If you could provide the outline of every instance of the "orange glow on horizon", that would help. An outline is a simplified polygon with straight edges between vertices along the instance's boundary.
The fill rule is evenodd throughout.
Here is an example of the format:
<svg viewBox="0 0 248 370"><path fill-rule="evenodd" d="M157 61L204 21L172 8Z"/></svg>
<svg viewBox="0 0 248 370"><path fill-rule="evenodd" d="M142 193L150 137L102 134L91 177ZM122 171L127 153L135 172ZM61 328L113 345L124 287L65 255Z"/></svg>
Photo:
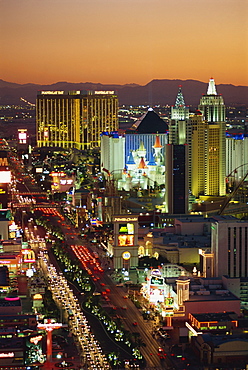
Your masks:
<svg viewBox="0 0 248 370"><path fill-rule="evenodd" d="M66 0L62 1L54 0L35 1L31 0L9 0L1 3L0 24L1 57L0 61L1 79L9 82L47 84L65 81L74 83L87 82L110 84L122 84L135 83L144 85L155 79L191 79L207 82L212 75L217 84L228 84L248 86L248 31L247 27L248 9L248 2L243 0L166 0L127 0L123 1L109 0Z"/></svg>

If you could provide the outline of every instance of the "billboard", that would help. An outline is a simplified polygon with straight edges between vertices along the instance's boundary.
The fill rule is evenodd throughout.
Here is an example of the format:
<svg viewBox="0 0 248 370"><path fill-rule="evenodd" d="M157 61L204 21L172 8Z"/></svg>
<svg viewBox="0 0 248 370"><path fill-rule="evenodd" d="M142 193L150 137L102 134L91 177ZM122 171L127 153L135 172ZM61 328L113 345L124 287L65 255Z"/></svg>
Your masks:
<svg viewBox="0 0 248 370"><path fill-rule="evenodd" d="M134 233L134 224L132 223L127 223L123 224L119 224L119 234L124 234L133 235Z"/></svg>
<svg viewBox="0 0 248 370"><path fill-rule="evenodd" d="M118 246L133 246L134 244L134 235L119 234L118 237Z"/></svg>
<svg viewBox="0 0 248 370"><path fill-rule="evenodd" d="M6 171L2 170L4 171L0 171L0 184L4 184L12 182L11 181L11 173L10 171ZM0 159L1 161L1 157Z"/></svg>
<svg viewBox="0 0 248 370"><path fill-rule="evenodd" d="M164 289L159 289L154 287L153 289L151 286L150 291L150 296L149 298L150 302L154 303L163 302L164 302Z"/></svg>
<svg viewBox="0 0 248 370"><path fill-rule="evenodd" d="M27 365L40 363L44 363L46 358L44 354L43 353L42 346L42 342L43 336L40 334L33 334L35 335L28 336L26 337L26 341L25 360L25 364Z"/></svg>
<svg viewBox="0 0 248 370"><path fill-rule="evenodd" d="M23 262L26 263L33 263L37 260L35 258L35 254L33 250L31 249L23 249L22 252L23 258Z"/></svg>
<svg viewBox="0 0 248 370"><path fill-rule="evenodd" d="M164 278L155 276L151 276L150 284L152 285L159 286L163 286L164 284Z"/></svg>
<svg viewBox="0 0 248 370"><path fill-rule="evenodd" d="M27 142L27 129L18 129L18 140L19 144L26 144Z"/></svg>

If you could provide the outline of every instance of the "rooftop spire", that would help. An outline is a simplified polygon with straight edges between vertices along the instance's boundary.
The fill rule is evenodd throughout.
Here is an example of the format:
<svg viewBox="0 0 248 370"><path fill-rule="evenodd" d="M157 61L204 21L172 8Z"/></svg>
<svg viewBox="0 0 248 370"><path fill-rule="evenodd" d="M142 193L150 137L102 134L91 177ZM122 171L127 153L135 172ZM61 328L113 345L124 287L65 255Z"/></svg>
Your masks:
<svg viewBox="0 0 248 370"><path fill-rule="evenodd" d="M156 137L155 142L153 148L162 148L162 147L159 136L157 134Z"/></svg>
<svg viewBox="0 0 248 370"><path fill-rule="evenodd" d="M183 96L181 88L181 85L179 85L179 88L176 100L175 107L177 108L181 107L185 107L184 97Z"/></svg>
<svg viewBox="0 0 248 370"><path fill-rule="evenodd" d="M215 86L215 82L213 78L210 78L207 92L207 95L217 95L216 87Z"/></svg>
<svg viewBox="0 0 248 370"><path fill-rule="evenodd" d="M129 164L135 164L135 162L133 156L132 151L130 151L130 154L128 158L127 164L131 165Z"/></svg>
<svg viewBox="0 0 248 370"><path fill-rule="evenodd" d="M145 165L144 157L141 157L140 164L139 162L138 169L143 169L147 168L146 163Z"/></svg>

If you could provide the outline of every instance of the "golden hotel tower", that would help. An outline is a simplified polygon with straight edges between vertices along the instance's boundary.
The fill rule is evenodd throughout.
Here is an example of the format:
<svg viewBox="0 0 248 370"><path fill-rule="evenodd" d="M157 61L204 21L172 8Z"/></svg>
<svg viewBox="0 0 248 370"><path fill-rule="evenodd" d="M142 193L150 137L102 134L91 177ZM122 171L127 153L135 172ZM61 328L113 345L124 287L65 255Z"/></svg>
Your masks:
<svg viewBox="0 0 248 370"><path fill-rule="evenodd" d="M63 91L40 91L37 96L36 105L36 121L37 143L38 147L48 146L51 147L74 148L81 150L94 148L100 146L100 136L101 132L106 131L110 132L118 130L118 98L114 91L71 91L67 92Z"/></svg>
<svg viewBox="0 0 248 370"><path fill-rule="evenodd" d="M210 79L208 87L207 94L202 96L198 109L201 111L190 117L191 135L191 153L192 176L191 180L192 192L197 198L199 195L212 196L224 196L226 193L226 185L225 181L226 171L226 130L225 107L223 97L217 93L214 80Z"/></svg>

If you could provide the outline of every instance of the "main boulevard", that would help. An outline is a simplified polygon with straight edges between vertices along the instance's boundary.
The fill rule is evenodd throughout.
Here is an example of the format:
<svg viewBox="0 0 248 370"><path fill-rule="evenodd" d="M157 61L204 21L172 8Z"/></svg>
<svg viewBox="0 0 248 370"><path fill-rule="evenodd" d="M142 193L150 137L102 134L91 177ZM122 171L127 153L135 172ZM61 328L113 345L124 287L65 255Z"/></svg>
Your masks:
<svg viewBox="0 0 248 370"><path fill-rule="evenodd" d="M144 345L139 348L146 362L146 369L171 369L175 367L169 354L168 345L160 343L153 334L155 322L151 322L144 321L140 311L127 296L127 292L125 287L117 287L115 282L110 275L111 270L107 267L103 272L96 272L92 265L92 272L98 278L94 280L95 288L95 292L101 294L100 302L103 299L103 306L114 307L116 313L116 317L122 321L124 328L132 333L139 333L140 338ZM88 368L94 365L94 358L89 358L92 351L97 354L97 348L101 351L101 344L94 344L94 352L90 346L91 342L96 340L87 337L85 330L82 331L82 327L87 328L88 324L83 312L82 307L83 295L82 297L74 286L67 298L71 296L70 300L66 303L66 308L76 310L76 315L78 322L71 325L72 331L76 337L77 345L83 364L87 364ZM84 247L88 249L89 253L93 253L96 249L96 246L88 240L82 239L78 236L78 232L67 219L62 224L56 207L56 212L50 214L44 211L44 216L48 216L49 222L55 227L60 227L65 237L65 241L73 258L76 258L73 249L79 250ZM28 176L25 176L25 182L19 182L15 191L15 202L19 197L19 202L21 203L19 194L22 193L29 197L28 192L35 200L35 208L43 209L54 209L57 205L48 201L45 197L40 195L38 187L31 180ZM22 212L21 220L23 228L27 227L25 233L28 240L34 239L36 240L45 235L43 229L35 226L36 216L36 212L33 213L31 223L28 204ZM49 249L49 244L47 244L49 261L42 257L43 270L48 274L52 271L61 278L61 273L56 260ZM108 369L103 353L101 359L97 360L97 368ZM105 331L106 336L101 341L105 350L112 340ZM121 354L123 358L128 358L128 352L126 357L122 348L115 343L111 343L111 347L115 346L117 351ZM108 289L108 305L104 304L103 290ZM98 325L93 325L90 329L95 335L97 343ZM56 301L59 307L66 298L57 296ZM106 266L104 258L100 262L102 267ZM44 262L48 263L48 266L44 267ZM159 351L163 351L162 359ZM57 288L56 295L60 294ZM78 301L76 305L72 302Z"/></svg>

